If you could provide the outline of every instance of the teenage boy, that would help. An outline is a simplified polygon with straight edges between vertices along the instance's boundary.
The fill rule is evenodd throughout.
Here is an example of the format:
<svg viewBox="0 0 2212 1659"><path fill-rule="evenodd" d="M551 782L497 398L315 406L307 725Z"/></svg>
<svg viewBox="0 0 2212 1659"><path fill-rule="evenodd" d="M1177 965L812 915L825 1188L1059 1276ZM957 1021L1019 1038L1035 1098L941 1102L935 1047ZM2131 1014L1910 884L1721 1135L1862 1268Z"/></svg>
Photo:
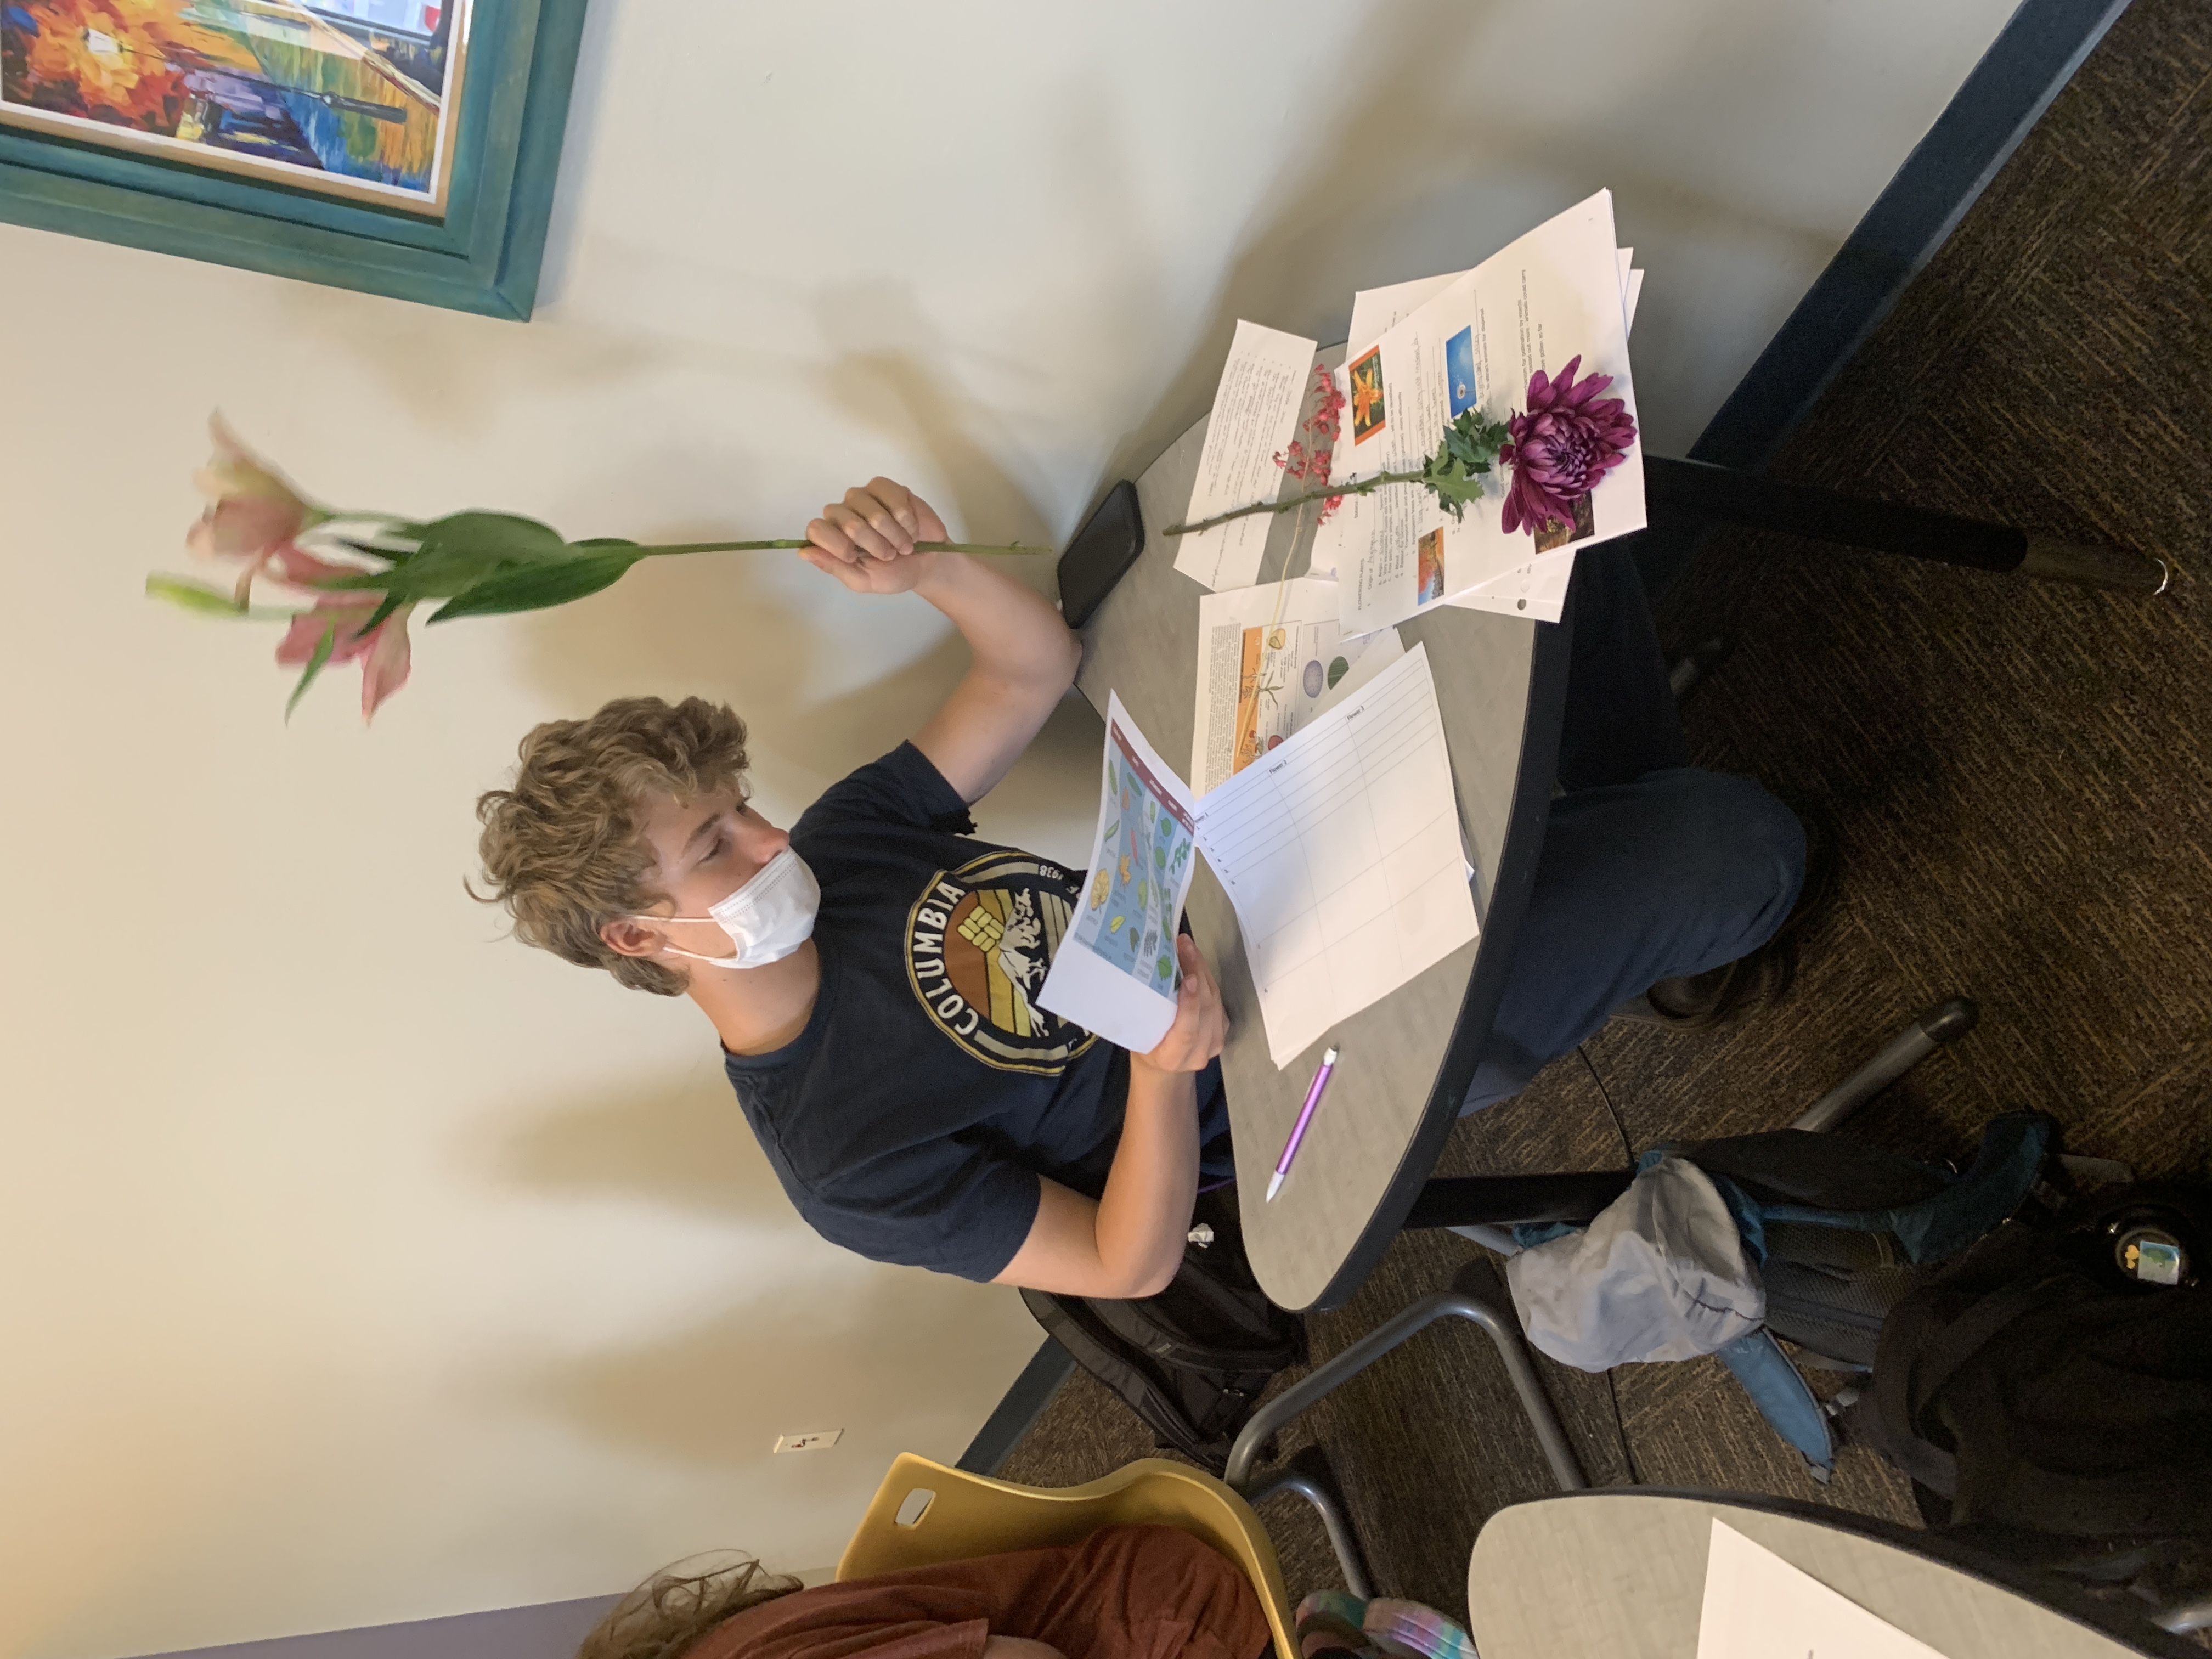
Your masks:
<svg viewBox="0 0 2212 1659"><path fill-rule="evenodd" d="M1139 1297L1162 1290L1180 1262L1198 1185L1234 1176L1218 1058L1226 1030L1217 987L1189 939L1177 940L1184 976L1174 1024L1151 1053L1129 1054L1036 1006L1032 1000L1073 914L1084 872L975 839L968 808L1002 779L1073 683L1081 648L1049 601L983 561L914 547L947 536L936 512L905 487L879 477L823 509L800 556L858 593L917 593L954 623L974 655L968 674L908 742L830 788L786 833L749 805L743 722L703 700L617 699L586 720L547 722L523 739L514 784L478 800L488 896L508 908L519 938L638 989L691 998L714 1027L738 1101L787 1193L817 1232L864 1255L972 1278L1087 1297ZM1785 807L1751 781L1689 768L1648 607L1625 549L1583 551L1570 600L1574 648L1559 780L1519 949L1467 1110L1505 1098L1639 994L1674 1018L1711 1018L1777 985L1787 957L1778 939L1803 880L1804 834Z"/></svg>

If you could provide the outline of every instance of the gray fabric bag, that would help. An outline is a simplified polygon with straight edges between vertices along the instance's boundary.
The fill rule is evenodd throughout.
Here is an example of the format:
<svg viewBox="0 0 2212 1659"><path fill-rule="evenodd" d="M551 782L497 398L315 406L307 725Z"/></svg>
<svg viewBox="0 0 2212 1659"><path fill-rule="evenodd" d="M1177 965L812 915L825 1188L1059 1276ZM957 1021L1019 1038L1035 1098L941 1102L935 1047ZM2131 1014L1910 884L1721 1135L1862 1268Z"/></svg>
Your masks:
<svg viewBox="0 0 2212 1659"><path fill-rule="evenodd" d="M1712 1352L1760 1328L1766 1301L1758 1270L1747 1255L1736 1221L1710 1176L1684 1158L1668 1156L1654 1164L1584 1229L1522 1250L1508 1259L1505 1273L1524 1331L1532 1345L1564 1364L1600 1372L1622 1363L1678 1360Z"/></svg>

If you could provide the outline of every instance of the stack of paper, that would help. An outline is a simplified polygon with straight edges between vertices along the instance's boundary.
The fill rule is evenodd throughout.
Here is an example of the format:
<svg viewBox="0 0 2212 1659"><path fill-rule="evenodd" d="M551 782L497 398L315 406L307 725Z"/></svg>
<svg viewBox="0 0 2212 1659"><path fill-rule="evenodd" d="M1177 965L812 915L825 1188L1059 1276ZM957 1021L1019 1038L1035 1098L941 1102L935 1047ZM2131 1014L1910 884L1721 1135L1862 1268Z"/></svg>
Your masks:
<svg viewBox="0 0 2212 1659"><path fill-rule="evenodd" d="M1467 271L1358 294L1337 387L1346 400L1331 474L1339 482L1415 469L1437 449L1445 427L1468 408L1499 422L1525 409L1530 377L1581 358L1580 374L1613 376L1607 393L1636 410L1626 342L1643 276L1616 242L1610 192L1601 191ZM1340 632L1356 638L1444 603L1557 621L1577 548L1644 527L1640 451L1635 451L1575 505L1575 520L1536 536L1499 528L1508 470L1501 465L1482 498L1456 520L1420 484L1394 484L1345 500L1316 535L1310 574L1338 580ZM1208 430L1187 521L1286 493L1277 459L1291 441L1310 388L1286 368L1312 343L1241 322ZM1257 514L1185 542L1176 567L1217 590L1255 580L1269 518Z"/></svg>

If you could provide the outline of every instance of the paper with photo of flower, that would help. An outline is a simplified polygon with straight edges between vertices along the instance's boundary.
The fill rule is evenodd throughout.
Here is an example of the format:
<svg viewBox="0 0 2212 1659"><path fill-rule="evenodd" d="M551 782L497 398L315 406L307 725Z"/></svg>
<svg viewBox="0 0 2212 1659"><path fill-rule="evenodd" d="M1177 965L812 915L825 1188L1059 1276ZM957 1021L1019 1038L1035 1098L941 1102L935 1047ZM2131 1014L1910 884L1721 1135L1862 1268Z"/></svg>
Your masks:
<svg viewBox="0 0 2212 1659"><path fill-rule="evenodd" d="M1419 439L1451 421L1471 368L1474 406L1494 419L1526 409L1531 375L1578 356L1580 373L1612 375L1606 396L1620 398L1633 416L1626 340L1642 274L1613 239L1610 194L1602 191L1524 236L1474 269L1360 292L1355 297L1346 356L1377 353L1399 436L1364 446L1357 473L1418 465ZM1510 473L1501 466L1495 489L1457 521L1431 495L1401 489L1351 497L1316 540L1313 567L1335 570L1346 600L1342 624L1348 635L1409 617L1437 602L1557 621L1572 568L1573 545L1626 533L1644 524L1640 467L1620 465L1606 474L1587 503L1570 504L1571 521L1530 534L1503 531L1500 511ZM1443 532L1443 580L1422 547Z"/></svg>

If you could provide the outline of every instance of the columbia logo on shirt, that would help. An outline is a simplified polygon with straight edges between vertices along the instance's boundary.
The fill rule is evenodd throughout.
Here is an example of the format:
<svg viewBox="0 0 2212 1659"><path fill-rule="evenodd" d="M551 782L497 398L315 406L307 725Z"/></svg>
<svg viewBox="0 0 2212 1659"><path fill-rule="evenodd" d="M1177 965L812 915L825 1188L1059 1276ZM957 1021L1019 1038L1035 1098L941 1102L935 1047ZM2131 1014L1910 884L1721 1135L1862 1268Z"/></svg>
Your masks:
<svg viewBox="0 0 2212 1659"><path fill-rule="evenodd" d="M1032 1002L1071 921L1077 884L1067 872L1022 854L998 850L936 874L908 914L906 951L910 985L936 1027L973 1057L1000 1069L1054 1075L1097 1040L1093 1036Z"/></svg>

